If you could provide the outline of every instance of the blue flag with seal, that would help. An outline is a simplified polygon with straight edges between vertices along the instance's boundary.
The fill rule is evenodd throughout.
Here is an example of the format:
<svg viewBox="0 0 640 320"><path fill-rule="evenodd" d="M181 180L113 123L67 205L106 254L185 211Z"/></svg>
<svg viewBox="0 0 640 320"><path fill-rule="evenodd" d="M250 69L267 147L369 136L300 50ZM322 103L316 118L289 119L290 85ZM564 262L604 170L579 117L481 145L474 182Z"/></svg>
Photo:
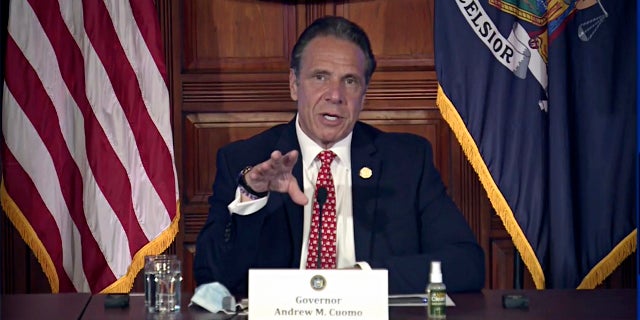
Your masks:
<svg viewBox="0 0 640 320"><path fill-rule="evenodd" d="M521 255L538 288L594 288L613 272L636 248L635 182L636 110L636 2L613 0L435 0L435 60L439 86L437 102L443 117L449 124L485 188L492 204Z"/></svg>

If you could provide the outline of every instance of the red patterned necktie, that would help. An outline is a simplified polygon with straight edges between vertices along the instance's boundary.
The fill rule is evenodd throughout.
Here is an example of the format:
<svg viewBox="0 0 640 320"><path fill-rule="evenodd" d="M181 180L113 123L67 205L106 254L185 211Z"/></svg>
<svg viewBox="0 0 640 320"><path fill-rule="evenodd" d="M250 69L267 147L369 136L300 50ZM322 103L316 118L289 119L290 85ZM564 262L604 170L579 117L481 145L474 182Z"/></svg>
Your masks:
<svg viewBox="0 0 640 320"><path fill-rule="evenodd" d="M336 249L336 227L337 223L335 205L336 205L335 190L330 166L336 154L329 150L326 150L319 153L318 157L321 161L321 165L316 182L316 187L314 195L313 210L308 246L308 251L306 269L317 269L319 226L320 218L319 205L317 199L319 189L324 187L327 191L327 196L326 201L322 209L321 250L320 255L322 269L335 269L337 252Z"/></svg>

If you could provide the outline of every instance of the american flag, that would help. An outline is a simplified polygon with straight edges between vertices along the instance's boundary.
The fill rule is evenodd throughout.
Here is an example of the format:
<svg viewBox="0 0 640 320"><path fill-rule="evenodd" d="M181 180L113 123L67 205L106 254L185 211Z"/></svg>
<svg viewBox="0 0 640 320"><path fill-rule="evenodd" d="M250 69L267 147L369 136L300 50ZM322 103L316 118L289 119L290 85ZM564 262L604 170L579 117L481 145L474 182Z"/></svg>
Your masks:
<svg viewBox="0 0 640 320"><path fill-rule="evenodd" d="M1 195L3 209L39 261L50 283L52 292L129 292L146 255L160 253L168 247L177 234L179 217L177 176L175 171L168 88L158 17L152 0L12 0L10 4L2 114L3 143L2 147L3 175Z"/></svg>

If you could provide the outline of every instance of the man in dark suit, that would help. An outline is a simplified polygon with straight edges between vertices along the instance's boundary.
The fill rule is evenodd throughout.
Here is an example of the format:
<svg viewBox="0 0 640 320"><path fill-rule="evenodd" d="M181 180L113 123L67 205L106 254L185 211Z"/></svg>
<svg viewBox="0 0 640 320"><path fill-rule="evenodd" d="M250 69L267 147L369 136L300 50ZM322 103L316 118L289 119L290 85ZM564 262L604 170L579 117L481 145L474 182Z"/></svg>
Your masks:
<svg viewBox="0 0 640 320"><path fill-rule="evenodd" d="M337 17L326 17L317 20L302 33L292 52L290 76L290 91L299 108L296 117L289 123L276 126L249 139L232 143L220 149L217 155L217 172L213 188L208 219L197 240L195 267L196 283L201 284L217 281L225 285L233 294L247 294L249 268L314 268L311 249L318 243L310 240L312 232L311 221L317 219L313 209L317 204L316 177L322 166L316 157L322 150L331 150L335 156L330 168L335 189L335 203L331 199L326 207L335 207L335 252L332 257L337 268L388 268L390 293L424 293L428 280L430 260L442 261L444 281L450 291L480 290L484 284L484 254L464 218L448 196L439 174L434 166L431 146L424 138L411 134L385 133L358 120L368 85L376 65L368 38L362 29L348 20ZM314 235L319 239L324 246L325 238Z"/></svg>

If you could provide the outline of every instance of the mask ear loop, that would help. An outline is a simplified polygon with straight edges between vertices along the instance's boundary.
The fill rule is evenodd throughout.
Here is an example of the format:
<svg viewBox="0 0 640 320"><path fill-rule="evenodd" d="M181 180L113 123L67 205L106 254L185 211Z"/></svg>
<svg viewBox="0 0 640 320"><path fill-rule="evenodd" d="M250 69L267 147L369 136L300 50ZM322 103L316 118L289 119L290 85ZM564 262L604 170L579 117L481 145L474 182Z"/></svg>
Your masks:
<svg viewBox="0 0 640 320"><path fill-rule="evenodd" d="M242 313L246 313L248 309L248 300L249 299L245 298L241 300L239 304L237 304L237 310Z"/></svg>
<svg viewBox="0 0 640 320"><path fill-rule="evenodd" d="M241 315L245 315L248 308L248 303L244 298L238 305L236 302L235 297L231 296L224 296L222 302L222 308L228 313L232 313L227 317L223 318L223 320L232 320Z"/></svg>

